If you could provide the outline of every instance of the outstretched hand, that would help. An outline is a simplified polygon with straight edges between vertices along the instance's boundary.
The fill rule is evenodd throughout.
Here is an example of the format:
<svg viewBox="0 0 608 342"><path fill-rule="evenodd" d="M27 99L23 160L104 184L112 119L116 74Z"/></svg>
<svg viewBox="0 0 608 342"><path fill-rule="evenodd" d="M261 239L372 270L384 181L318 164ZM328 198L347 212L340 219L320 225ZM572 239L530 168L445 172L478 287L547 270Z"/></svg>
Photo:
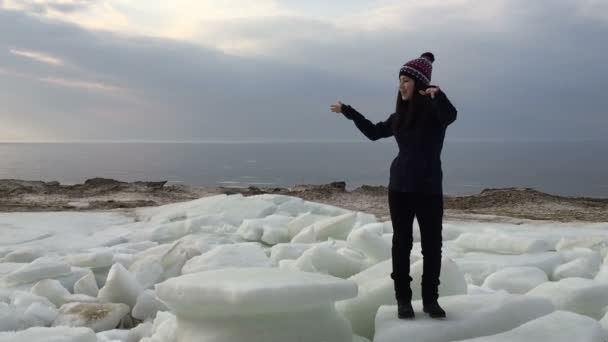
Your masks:
<svg viewBox="0 0 608 342"><path fill-rule="evenodd" d="M342 111L342 102L338 101L337 100L336 104L330 105L330 110L333 112L337 113L341 113Z"/></svg>
<svg viewBox="0 0 608 342"><path fill-rule="evenodd" d="M436 94L440 91L440 88L435 86L434 87L430 87L425 90L418 91L420 95L429 96L433 99L434 99Z"/></svg>

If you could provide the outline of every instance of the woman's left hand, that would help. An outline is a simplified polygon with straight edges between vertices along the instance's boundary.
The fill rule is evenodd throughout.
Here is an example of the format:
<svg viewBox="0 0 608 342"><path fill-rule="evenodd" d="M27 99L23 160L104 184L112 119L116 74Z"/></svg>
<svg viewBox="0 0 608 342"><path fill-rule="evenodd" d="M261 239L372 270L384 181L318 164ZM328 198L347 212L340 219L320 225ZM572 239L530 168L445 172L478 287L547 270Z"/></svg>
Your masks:
<svg viewBox="0 0 608 342"><path fill-rule="evenodd" d="M422 90L419 92L420 94L425 96L430 95L431 98L434 99L436 94L440 91L440 88L435 86L431 87L430 87L425 90Z"/></svg>

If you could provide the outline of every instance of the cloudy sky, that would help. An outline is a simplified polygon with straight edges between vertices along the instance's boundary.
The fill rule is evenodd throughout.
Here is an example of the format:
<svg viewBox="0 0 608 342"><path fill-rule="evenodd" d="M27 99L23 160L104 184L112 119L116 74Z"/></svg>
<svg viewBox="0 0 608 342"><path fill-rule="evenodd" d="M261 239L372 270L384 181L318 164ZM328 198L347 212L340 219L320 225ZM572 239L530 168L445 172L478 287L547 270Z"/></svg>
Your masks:
<svg viewBox="0 0 608 342"><path fill-rule="evenodd" d="M603 139L608 129L608 97L604 81L608 79L608 1L602 0L398 0L304 0L172 0L0 0L0 141L89 140L364 140L352 123L328 110L337 99L354 106L372 121L384 120L394 109L399 67L426 50L435 52L433 83L442 87L459 111L459 118L449 130L447 139Z"/></svg>

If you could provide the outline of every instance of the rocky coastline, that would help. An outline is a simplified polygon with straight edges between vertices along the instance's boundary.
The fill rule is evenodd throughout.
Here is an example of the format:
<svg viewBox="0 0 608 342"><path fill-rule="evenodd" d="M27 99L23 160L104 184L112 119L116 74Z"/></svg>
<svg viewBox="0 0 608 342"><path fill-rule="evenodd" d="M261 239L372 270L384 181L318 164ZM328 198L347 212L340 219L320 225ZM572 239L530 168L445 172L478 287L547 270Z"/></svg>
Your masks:
<svg viewBox="0 0 608 342"><path fill-rule="evenodd" d="M65 185L55 182L51 182L5 179L0 181L0 212L65 211L126 210L138 207L153 206L185 201L220 194L240 194L247 196L265 193L287 195L373 214L382 220L389 220L386 186L364 186L348 191L345 182L340 181L327 184L298 185L291 187L251 187L244 188L222 187L202 187L180 184L169 184L165 181L151 182L123 182L111 179L91 178L81 184ZM446 219L458 219L486 221L547 220L565 222L581 221L588 222L608 222L608 199L601 198L571 197L548 194L529 188L501 188L499 189L485 189L478 194L463 196L444 196L445 215Z"/></svg>

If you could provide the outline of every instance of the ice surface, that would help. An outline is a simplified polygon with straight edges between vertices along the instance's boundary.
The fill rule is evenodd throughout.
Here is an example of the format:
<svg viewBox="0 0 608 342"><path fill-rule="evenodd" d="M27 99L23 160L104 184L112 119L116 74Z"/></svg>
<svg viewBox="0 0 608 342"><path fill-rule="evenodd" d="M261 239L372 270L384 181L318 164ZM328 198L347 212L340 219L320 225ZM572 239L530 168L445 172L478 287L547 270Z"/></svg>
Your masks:
<svg viewBox="0 0 608 342"><path fill-rule="evenodd" d="M466 276L476 285L481 285L487 276L495 272L508 267L514 267L533 266L541 269L548 274L552 274L555 268L564 262L562 258L557 252L548 252L532 254L510 255L502 255L489 253L471 252L461 257L454 258L455 261Z"/></svg>
<svg viewBox="0 0 608 342"><path fill-rule="evenodd" d="M98 296L99 289L94 276L92 272L83 277L78 280L74 285L74 294L83 294L94 297Z"/></svg>
<svg viewBox="0 0 608 342"><path fill-rule="evenodd" d="M396 305L394 283L390 275L392 271L392 264L390 259L376 267L367 270L350 278L359 284L359 293L357 297L336 303L336 307L351 323L354 333L371 339L374 334L374 321L378 308L384 305ZM447 296L467 293L467 287L463 276L455 263L448 258L443 257L439 291L440 296ZM412 296L413 300L421 298L420 286L423 262L421 260L411 265L410 275L414 278L410 285L412 289Z"/></svg>
<svg viewBox="0 0 608 342"><path fill-rule="evenodd" d="M175 311L187 315L245 315L255 313L266 313L283 312L287 310L296 310L300 307L313 307L331 302L356 296L358 288L354 282L320 274L286 271L273 268L228 268L224 269L190 274L170 279L156 286L156 293L159 298Z"/></svg>
<svg viewBox="0 0 608 342"><path fill-rule="evenodd" d="M121 320L130 310L127 305L120 303L69 303L62 306L59 310L59 314L53 322L53 326L87 327L97 332L108 330L115 328Z"/></svg>
<svg viewBox="0 0 608 342"><path fill-rule="evenodd" d="M478 251L505 254L513 254L538 253L550 251L552 247L547 241L539 239L532 239L527 237L503 234L483 234L463 233L456 240L456 244L461 248L467 251Z"/></svg>
<svg viewBox="0 0 608 342"><path fill-rule="evenodd" d="M313 221L315 222L302 228L300 222L296 227L292 227L290 235L294 235L290 242L297 243L312 243L316 241L325 241L329 239L345 240L351 231L360 224L366 223L375 219L375 218L367 216L360 217L357 212L348 212L341 215L329 217L321 219L301 219L307 222Z"/></svg>
<svg viewBox="0 0 608 342"><path fill-rule="evenodd" d="M109 272L107 280L103 288L99 289L98 298L101 302L110 303L123 303L131 307L135 305L137 298L142 291L141 287L133 275L126 270L121 264L114 264Z"/></svg>
<svg viewBox="0 0 608 342"><path fill-rule="evenodd" d="M225 245L218 246L208 252L193 258L186 262L182 269L183 274L205 271L230 267L270 267L270 261L262 247L256 243L239 243L235 244Z"/></svg>
<svg viewBox="0 0 608 342"><path fill-rule="evenodd" d="M517 294L524 294L539 285L549 280L546 273L542 270L536 267L510 267L497 271L486 278L482 286L494 290L505 290L510 293Z"/></svg>
<svg viewBox="0 0 608 342"><path fill-rule="evenodd" d="M585 236L573 237L559 239L561 240L556 244L556 251L562 251L572 249L583 248L587 248L593 250L605 250L608 246L608 237L599 235L589 235Z"/></svg>
<svg viewBox="0 0 608 342"><path fill-rule="evenodd" d="M174 242L171 246L160 258L160 264L163 268L163 272L162 279L167 279L181 274L181 270L188 259L192 258L194 256L199 254L198 250L196 250L186 245L183 239Z"/></svg>
<svg viewBox="0 0 608 342"><path fill-rule="evenodd" d="M147 289L151 288L156 284L163 280L163 275L165 271L160 261L161 257L160 255L158 256L153 256L143 257L135 262L129 267L129 271L133 274L135 278L142 288L143 289Z"/></svg>
<svg viewBox="0 0 608 342"><path fill-rule="evenodd" d="M152 334L153 325L152 321L148 321L140 324L134 328L130 330L129 331L127 337L126 342L139 342L142 338L151 336Z"/></svg>
<svg viewBox="0 0 608 342"><path fill-rule="evenodd" d="M115 238L129 231L123 225L133 222L133 218L122 213L99 212L91 213L67 212L27 212L25 213L1 213L0 218L0 229L2 233L2 245L13 250L31 248L46 251L47 255L54 252L63 252L100 246L109 238Z"/></svg>
<svg viewBox="0 0 608 342"><path fill-rule="evenodd" d="M315 230L315 224L306 227L299 231L299 233L294 236L291 240L292 243L313 243L317 241L317 236Z"/></svg>
<svg viewBox="0 0 608 342"><path fill-rule="evenodd" d="M370 340L364 337L357 335L353 335L353 337L352 342L371 342Z"/></svg>
<svg viewBox="0 0 608 342"><path fill-rule="evenodd" d="M287 227L290 240L294 238L301 230L313 224L314 223L328 218L327 216L317 215L310 213L312 212L308 212L298 216L294 219L288 223Z"/></svg>
<svg viewBox="0 0 608 342"><path fill-rule="evenodd" d="M120 263L122 265L127 269L132 265L135 260L135 258L134 254L117 253L113 255L112 264L116 263Z"/></svg>
<svg viewBox="0 0 608 342"><path fill-rule="evenodd" d="M291 243L281 243L273 246L271 249L270 261L272 265L278 265L281 260L288 259L292 259L294 260L301 256L305 251L313 247L315 244L301 243L303 244Z"/></svg>
<svg viewBox="0 0 608 342"><path fill-rule="evenodd" d="M212 213L217 217L234 226L239 226L245 219L260 218L273 214L277 209L277 205L270 201L257 198L246 198L240 194L234 195L221 195L206 197L193 201L182 203L171 204L154 208L146 208L137 212L142 221L147 221L161 223L173 222Z"/></svg>
<svg viewBox="0 0 608 342"><path fill-rule="evenodd" d="M206 287L205 295L216 298L227 312L240 314L240 307L244 307L242 328L255 326L273 331L277 325L292 326L294 334L310 329L304 324L324 326L319 316L352 333L346 339L353 340L352 332L332 313L330 302L339 301L336 306L348 314L355 334L359 331L373 331L375 311L380 305L394 304L390 254L392 231L392 222L376 222L375 216L282 195L262 195L247 197L239 195L219 195L193 201L135 210L139 223L128 213L0 213L0 229L3 233L0 260L0 326L22 329L37 325L48 326L58 313L54 304L83 302L96 304L97 296L105 301L124 302L132 307L134 316L157 321L150 331L114 332L99 336L127 338L127 342L140 338L145 342L174 342L177 321L173 315L157 311L165 309L150 289L160 282L178 278L184 268L199 264L201 273L210 267L220 271L234 267L259 266L281 272L305 271L345 277L359 285L358 296L342 300L328 295L326 299L315 301L317 293L324 294L304 282L295 287L296 296L280 296L294 290L291 285L271 286L272 280L253 275L245 279L234 276L236 288L225 279L224 288ZM457 264L442 266L442 277L453 275L457 280L442 280L442 286L459 283L457 293L465 292L474 297L538 291L562 310L583 313L597 319L604 317L608 304L604 294L608 285L608 223L572 223L520 221L516 224L466 221L444 221L443 240L443 255ZM422 255L420 243L415 242L411 256L414 296L418 299ZM248 225L252 240L263 243L250 255L238 229ZM236 300L251 292L271 299L257 306ZM210 312L196 312L196 318L204 315L211 320L215 307L183 295L183 302L194 301L196 308L211 308ZM241 332L239 320L228 321L215 317L218 321L216 326ZM296 308L314 311L312 316L300 316L301 322L294 321L297 315L291 315ZM440 288L442 302L451 290ZM420 235L415 222L414 240L419 241ZM236 254L218 252L232 249Z"/></svg>
<svg viewBox="0 0 608 342"><path fill-rule="evenodd" d="M167 311L168 309L165 304L160 301L153 290L145 290L140 294L138 298L135 306L132 311L132 317L142 320L150 319L155 317L158 311Z"/></svg>
<svg viewBox="0 0 608 342"><path fill-rule="evenodd" d="M177 318L172 313L168 312L159 312L153 321L152 332L151 337L142 339L140 342L175 342L175 337L177 329Z"/></svg>
<svg viewBox="0 0 608 342"><path fill-rule="evenodd" d="M45 256L46 252L45 250L38 248L24 247L26 248L21 248L13 251L5 255L1 262L28 263L29 263L41 257Z"/></svg>
<svg viewBox="0 0 608 342"><path fill-rule="evenodd" d="M4 277L5 275L9 274L26 265L28 264L26 263L20 263L4 262L0 262L0 279Z"/></svg>
<svg viewBox="0 0 608 342"><path fill-rule="evenodd" d="M325 219L317 222L313 224L317 240L324 241L329 238L345 240L350 232L352 230L357 218L357 212L350 212L342 215Z"/></svg>
<svg viewBox="0 0 608 342"><path fill-rule="evenodd" d="M19 322L18 322L16 309L8 304L0 301L0 332L17 330L19 326Z"/></svg>
<svg viewBox="0 0 608 342"><path fill-rule="evenodd" d="M256 196L255 198L265 199L269 199L279 206L275 212L293 217L297 216L303 212L308 210L307 202L300 198L285 196L283 196L284 198L277 199L277 198L260 197ZM282 195L267 195L270 196L280 196ZM258 196L263 196L262 194Z"/></svg>
<svg viewBox="0 0 608 342"><path fill-rule="evenodd" d="M55 307L46 305L38 302L35 302L28 306L26 310L22 312L19 309L17 313L20 322L17 330L32 327L39 326L43 326L47 327L51 325L51 324L58 315L58 311Z"/></svg>
<svg viewBox="0 0 608 342"><path fill-rule="evenodd" d="M510 342L514 341L523 342L536 342L540 341L563 342L604 342L604 332L598 322L588 317L564 311L556 311L549 314L528 322L514 329L498 334L490 336L485 336L472 339L460 340L460 342Z"/></svg>
<svg viewBox="0 0 608 342"><path fill-rule="evenodd" d="M447 315L446 319L439 320L431 318L422 312L422 304L420 300L413 303L416 319L408 322L397 318L396 306L382 306L378 311L375 321L375 329L374 342L402 342L406 337L408 341L445 342L498 334L516 328L522 324L555 311L553 306L547 299L531 297L523 295L495 294L475 296L462 295L440 298L439 302L445 310Z"/></svg>
<svg viewBox="0 0 608 342"><path fill-rule="evenodd" d="M364 226L351 232L347 238L348 246L351 248L359 250L365 254L371 261L371 263L376 263L391 258L391 243L387 242L382 236L384 233L383 228L385 224L379 223L373 223Z"/></svg>
<svg viewBox="0 0 608 342"><path fill-rule="evenodd" d="M65 261L74 266L92 268L108 267L112 266L113 262L113 253L109 250L92 253L87 253L71 255L65 257Z"/></svg>
<svg viewBox="0 0 608 342"><path fill-rule="evenodd" d="M334 301L356 296L357 288L354 282L320 274L285 271L273 268L228 268L220 270L215 270L184 275L176 278L170 279L156 286L157 295L177 314L178 326L176 339L181 342L223 342L238 341L259 342L278 342L291 341L314 342L323 341L352 342L352 329L349 322L335 311Z"/></svg>
<svg viewBox="0 0 608 342"><path fill-rule="evenodd" d="M32 293L46 298L56 306L59 307L65 303L65 297L71 294L69 291L63 287L59 281L52 279L47 279L39 281L31 290Z"/></svg>
<svg viewBox="0 0 608 342"><path fill-rule="evenodd" d="M467 284L467 294L472 295L477 295L494 294L498 292L509 293L505 290L494 290L490 288L484 287L479 286L471 284Z"/></svg>
<svg viewBox="0 0 608 342"><path fill-rule="evenodd" d="M280 243L288 242L290 240L288 231L285 226L269 226L264 228L263 233L261 237L261 241L266 244L271 246Z"/></svg>
<svg viewBox="0 0 608 342"><path fill-rule="evenodd" d="M20 291L14 291L10 296L10 303L14 306L21 311L25 311L28 307L34 303L39 303L43 305L51 307L55 307L55 305L46 298L41 296L36 295L28 292Z"/></svg>
<svg viewBox="0 0 608 342"><path fill-rule="evenodd" d="M327 245L319 244L305 251L301 256L288 266L289 269L300 271L311 271L311 265L314 272L329 274L341 278L347 278L361 271L363 266L361 261L339 253L333 248Z"/></svg>
<svg viewBox="0 0 608 342"><path fill-rule="evenodd" d="M197 233L199 231L191 228L185 221L164 223L142 229L135 232L129 235L128 238L131 241L137 241L141 242L146 241L151 241L161 243L168 243L176 240L189 234Z"/></svg>
<svg viewBox="0 0 608 342"><path fill-rule="evenodd" d="M608 305L608 284L597 282L593 280L581 278L568 278L555 282L547 282L539 285L527 293L527 295L536 296L550 300L558 310L562 310L569 311L589 316L597 320L601 319L604 315L604 310Z"/></svg>
<svg viewBox="0 0 608 342"><path fill-rule="evenodd" d="M577 247L578 248L573 248L559 251L560 256L566 261L571 261L582 258L588 259L594 264L598 266L602 264L602 258L599 251L595 251L589 248Z"/></svg>
<svg viewBox="0 0 608 342"><path fill-rule="evenodd" d="M8 332L0 333L0 342L81 342L97 342L96 335L91 329L85 328L51 327L33 327L25 330L14 332Z"/></svg>
<svg viewBox="0 0 608 342"><path fill-rule="evenodd" d="M439 291L440 296L448 296L467 293L467 284L463 274L456 263L451 259L446 257L442 257ZM421 298L421 286L424 260L419 260L410 266L410 275L413 279L410 285L413 293L413 298Z"/></svg>
<svg viewBox="0 0 608 342"><path fill-rule="evenodd" d="M53 258L42 257L37 259L30 263L25 265L9 274L4 277L4 283L11 285L15 285L31 283L41 280L69 274L71 271L70 265L66 263Z"/></svg>
<svg viewBox="0 0 608 342"><path fill-rule="evenodd" d="M608 312L606 312L606 313L602 319L599 322L603 328L606 336L606 338L604 339L608 340Z"/></svg>
<svg viewBox="0 0 608 342"><path fill-rule="evenodd" d="M334 206L321 203L311 202L307 202L307 206L309 210L312 214L324 216L334 217L346 214L352 212L346 209Z"/></svg>
<svg viewBox="0 0 608 342"><path fill-rule="evenodd" d="M566 278L570 278L574 277L591 279L595 277L599 270L599 264L588 258L582 257L573 260L567 263L561 265L556 268L553 273L551 279L554 280L558 280Z"/></svg>
<svg viewBox="0 0 608 342"><path fill-rule="evenodd" d="M304 310L288 312L261 313L250 316L216 318L212 319L194 320L178 317L177 342L232 342L236 341L259 342L282 342L289 341L312 342L326 341L339 342L352 342L352 333L350 323L337 313L332 304L319 307L311 308Z"/></svg>
<svg viewBox="0 0 608 342"><path fill-rule="evenodd" d="M262 241L265 234L268 235L272 230L276 230L280 240L273 243L268 242L268 244L274 244L289 241L289 236L287 225L293 218L288 216L276 215L270 215L264 218L248 219L244 220L237 231L237 234L244 239L250 241ZM269 240L269 235L265 237Z"/></svg>
<svg viewBox="0 0 608 342"><path fill-rule="evenodd" d="M117 329L113 329L111 330L107 330L102 332L98 332L96 335L98 340L98 342L128 342L129 332L128 330Z"/></svg>
<svg viewBox="0 0 608 342"><path fill-rule="evenodd" d="M53 277L54 279L59 281L63 287L65 287L69 292L74 292L74 286L77 281L85 276L94 274L89 268L71 267L70 273L60 276ZM98 271L101 269L96 269L94 270Z"/></svg>

